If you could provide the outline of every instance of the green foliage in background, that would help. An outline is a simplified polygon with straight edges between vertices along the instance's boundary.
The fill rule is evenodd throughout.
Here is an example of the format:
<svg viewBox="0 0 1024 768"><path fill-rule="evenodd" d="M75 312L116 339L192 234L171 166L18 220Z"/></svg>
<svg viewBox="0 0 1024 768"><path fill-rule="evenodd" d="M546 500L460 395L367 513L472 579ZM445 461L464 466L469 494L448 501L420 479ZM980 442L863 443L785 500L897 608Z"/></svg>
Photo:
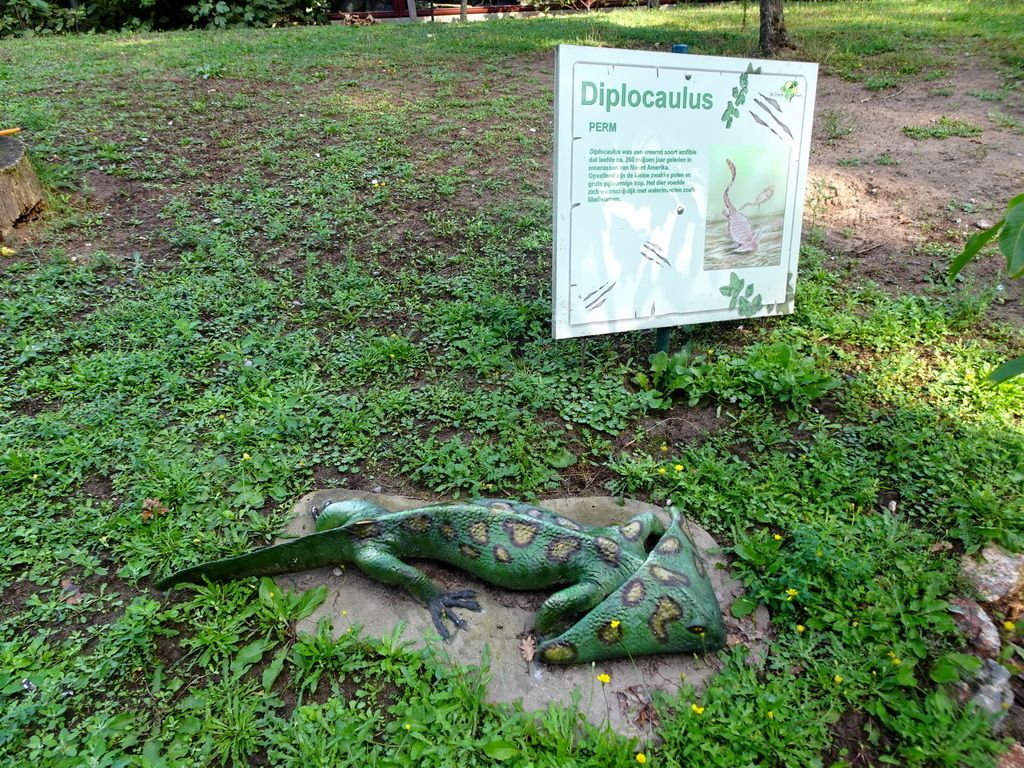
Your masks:
<svg viewBox="0 0 1024 768"><path fill-rule="evenodd" d="M694 406L710 395L718 403L737 404L744 409L754 404L780 404L793 411L801 411L830 390L839 386L838 380L819 369L814 355L804 355L799 347L783 342L770 344L755 343L734 356L727 353L716 355L709 349L706 354L694 352L691 342L671 356L660 351L651 357L651 376L637 374L636 381L644 390L650 392L652 405L659 407L671 406L674 394L679 393L689 406Z"/></svg>
<svg viewBox="0 0 1024 768"><path fill-rule="evenodd" d="M95 0L81 3L52 0L0 0L0 36L61 34L116 31L148 31L162 29L188 28L265 27L280 24L307 23L323 23L332 4L319 0L247 0L243 2L227 2L223 0L210 0L189 4L176 3L169 0Z"/></svg>

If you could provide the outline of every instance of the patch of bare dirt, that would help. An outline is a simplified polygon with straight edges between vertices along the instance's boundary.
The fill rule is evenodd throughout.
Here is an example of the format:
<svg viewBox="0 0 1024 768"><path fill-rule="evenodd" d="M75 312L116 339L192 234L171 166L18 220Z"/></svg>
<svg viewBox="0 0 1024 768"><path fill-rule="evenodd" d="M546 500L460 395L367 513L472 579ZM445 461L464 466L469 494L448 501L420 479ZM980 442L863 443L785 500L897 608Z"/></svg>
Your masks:
<svg viewBox="0 0 1024 768"><path fill-rule="evenodd" d="M995 113L1024 125L1024 110L1015 91L1001 91L1005 82L993 63L970 56L954 59L944 75L878 91L834 77L819 78L814 136L808 177L805 222L825 228L829 246L839 254L836 265L850 271L852 279L871 280L894 289L920 292L937 272L944 272L964 237L999 221L1010 198L1024 191L1024 135L1001 125L991 116ZM999 295L1010 301L998 315L1021 324L1020 285L1005 280L1005 259L990 256L967 269L980 285L1000 286ZM979 136L913 139L902 130L906 126L930 126L943 117L965 121L982 129ZM1003 100L986 100L970 92L1004 96Z"/></svg>

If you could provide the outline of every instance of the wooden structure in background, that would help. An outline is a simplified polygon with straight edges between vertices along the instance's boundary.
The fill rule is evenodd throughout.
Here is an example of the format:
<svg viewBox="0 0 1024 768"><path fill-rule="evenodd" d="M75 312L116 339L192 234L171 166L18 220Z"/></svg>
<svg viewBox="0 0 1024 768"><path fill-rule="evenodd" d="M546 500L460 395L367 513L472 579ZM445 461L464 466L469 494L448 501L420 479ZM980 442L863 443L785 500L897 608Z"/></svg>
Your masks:
<svg viewBox="0 0 1024 768"><path fill-rule="evenodd" d="M340 0L340 10L328 14L328 18L335 23L347 23L345 17L359 18L372 15L376 19L401 19L426 20L439 17L463 17L467 15L488 14L494 16L503 16L521 14L530 14L553 9L582 11L639 4L637 0L562 0L558 2L543 0L532 2L528 0L465 0L437 0L433 3L428 0ZM678 0L648 0L648 7L675 4Z"/></svg>
<svg viewBox="0 0 1024 768"><path fill-rule="evenodd" d="M14 224L40 206L43 200L43 190L37 175L25 153L25 145L13 136L0 136L0 236L6 236L13 228Z"/></svg>

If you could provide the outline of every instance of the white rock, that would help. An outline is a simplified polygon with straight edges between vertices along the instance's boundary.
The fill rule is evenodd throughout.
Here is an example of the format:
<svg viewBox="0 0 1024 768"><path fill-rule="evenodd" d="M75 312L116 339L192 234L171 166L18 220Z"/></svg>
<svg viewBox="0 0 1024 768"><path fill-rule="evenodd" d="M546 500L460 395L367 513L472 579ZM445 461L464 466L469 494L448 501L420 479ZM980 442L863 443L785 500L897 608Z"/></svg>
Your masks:
<svg viewBox="0 0 1024 768"><path fill-rule="evenodd" d="M977 590L979 598L982 602L996 602L1011 592L1020 584L1024 567L1024 555L1009 555L993 545L982 550L980 558L964 557L962 563L962 572L966 580Z"/></svg>

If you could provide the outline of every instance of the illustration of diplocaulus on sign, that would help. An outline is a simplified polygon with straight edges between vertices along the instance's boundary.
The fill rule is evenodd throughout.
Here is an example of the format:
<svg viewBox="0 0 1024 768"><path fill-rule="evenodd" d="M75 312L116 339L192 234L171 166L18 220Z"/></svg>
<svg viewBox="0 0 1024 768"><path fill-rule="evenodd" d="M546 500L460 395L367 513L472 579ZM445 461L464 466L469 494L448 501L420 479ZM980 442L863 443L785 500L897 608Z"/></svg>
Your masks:
<svg viewBox="0 0 1024 768"><path fill-rule="evenodd" d="M737 172L735 164L727 158L726 162L731 173L731 179L723 194L723 203L726 207L721 214L727 219L729 236L732 241L735 252L739 253L755 251L758 247L760 240L760 232L755 232L749 220L741 211L750 206L759 206L771 199L775 190L774 186L768 186L760 193L755 201L746 203L738 208L731 202L729 192L736 180Z"/></svg>
<svg viewBox="0 0 1024 768"><path fill-rule="evenodd" d="M177 572L157 583L161 590L180 584L277 575L350 562L378 581L402 586L427 606L440 636L450 638L446 620L461 629L468 625L453 609L480 610L472 591L445 592L402 558L424 558L448 563L501 587L518 590L560 588L540 606L534 625L541 638L537 657L550 664L568 664L659 653L705 653L719 650L726 644L722 615L700 554L682 527L680 515L673 509L667 529L653 513L642 513L621 526L592 527L530 504L508 500L480 499L393 512L367 501L327 502L322 509L312 508L317 530L296 540Z"/></svg>

